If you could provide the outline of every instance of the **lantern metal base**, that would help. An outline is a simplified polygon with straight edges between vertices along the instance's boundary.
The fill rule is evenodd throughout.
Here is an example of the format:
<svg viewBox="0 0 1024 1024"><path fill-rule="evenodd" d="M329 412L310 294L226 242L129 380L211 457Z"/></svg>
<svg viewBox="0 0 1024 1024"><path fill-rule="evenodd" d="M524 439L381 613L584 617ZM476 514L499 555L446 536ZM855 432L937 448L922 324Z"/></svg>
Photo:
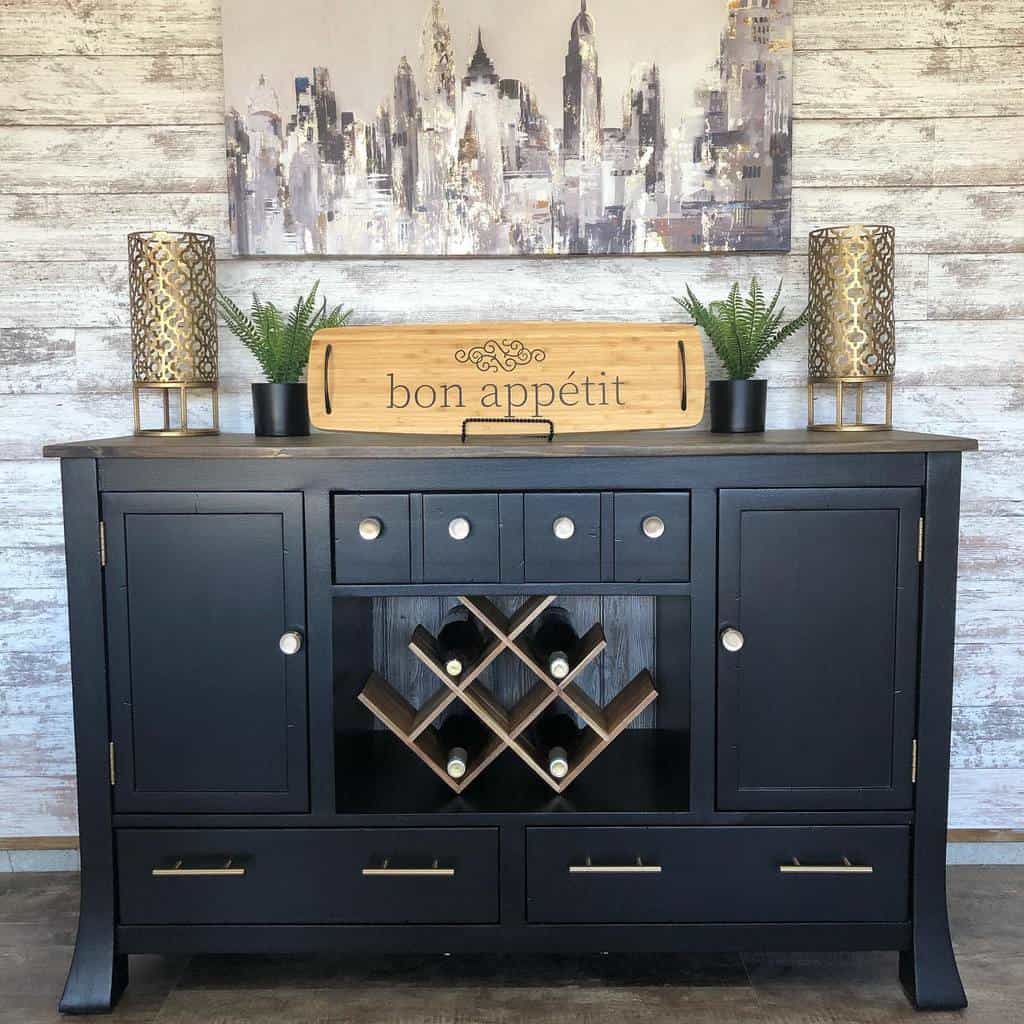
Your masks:
<svg viewBox="0 0 1024 1024"><path fill-rule="evenodd" d="M146 382L133 384L134 434L142 436L159 436L172 437L210 435L219 434L219 408L217 383ZM210 391L212 410L212 427L190 427L188 420L189 393L196 391ZM162 394L163 412L163 428L142 428L141 421L140 394L146 391L156 391ZM172 428L170 414L171 391L178 391L179 415L179 425Z"/></svg>
<svg viewBox="0 0 1024 1024"><path fill-rule="evenodd" d="M808 403L808 429L822 431L879 431L892 429L893 389L893 379L889 377L847 377L845 378L810 378L807 385ZM885 422L864 423L864 385L883 385L885 389ZM827 386L834 389L835 417L833 422L825 423L815 423L815 386ZM844 422L844 390L846 386L852 386L856 388L855 418L853 422Z"/></svg>

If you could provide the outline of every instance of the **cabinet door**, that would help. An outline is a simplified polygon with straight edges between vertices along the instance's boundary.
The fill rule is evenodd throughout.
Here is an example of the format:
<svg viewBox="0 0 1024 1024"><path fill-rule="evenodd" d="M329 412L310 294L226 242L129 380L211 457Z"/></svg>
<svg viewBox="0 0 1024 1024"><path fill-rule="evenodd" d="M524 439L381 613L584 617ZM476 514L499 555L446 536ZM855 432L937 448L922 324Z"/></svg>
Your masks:
<svg viewBox="0 0 1024 1024"><path fill-rule="evenodd" d="M132 812L226 812L303 811L308 805L305 643L294 655L282 654L278 642L285 631L304 632L304 562L301 494L123 493L102 496L107 545L106 585L112 733L115 744L115 810Z"/></svg>
<svg viewBox="0 0 1024 1024"><path fill-rule="evenodd" d="M718 805L724 809L862 809L911 807L912 745L915 702L919 569L916 558L921 495L917 488L723 490L719 506ZM740 650L727 651L721 631L739 629L743 641Z"/></svg>

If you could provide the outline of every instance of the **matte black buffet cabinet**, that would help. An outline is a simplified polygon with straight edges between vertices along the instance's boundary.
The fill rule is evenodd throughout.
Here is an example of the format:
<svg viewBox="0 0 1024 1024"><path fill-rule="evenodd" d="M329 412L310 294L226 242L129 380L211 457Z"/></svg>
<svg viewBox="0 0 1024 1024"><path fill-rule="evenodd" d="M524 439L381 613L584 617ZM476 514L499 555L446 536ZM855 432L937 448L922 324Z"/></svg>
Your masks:
<svg viewBox="0 0 1024 1024"><path fill-rule="evenodd" d="M906 433L836 434L793 431L720 437L694 432L469 442L335 435L271 442L244 436L80 442L46 449L62 460L80 815L82 895L78 942L60 1009L71 1013L109 1010L125 986L129 953L825 950L899 950L900 978L916 1007L950 1009L966 1005L948 933L944 876L961 452L977 447L969 440ZM445 613L464 597L494 630L470 687L447 687L431 663L431 641ZM589 637L568 686L530 670L524 622L553 598ZM548 785L525 739L530 718L565 701L584 730L568 785ZM489 740L463 786L446 784L433 724L464 703L487 722Z"/></svg>

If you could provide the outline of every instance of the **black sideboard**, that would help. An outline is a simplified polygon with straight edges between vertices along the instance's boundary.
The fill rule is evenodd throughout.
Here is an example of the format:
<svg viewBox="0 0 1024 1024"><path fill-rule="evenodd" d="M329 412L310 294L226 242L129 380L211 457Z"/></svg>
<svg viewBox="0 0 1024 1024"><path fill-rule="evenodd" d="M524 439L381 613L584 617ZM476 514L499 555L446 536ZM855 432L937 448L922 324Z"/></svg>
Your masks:
<svg viewBox="0 0 1024 1024"><path fill-rule="evenodd" d="M458 444L443 439L332 435L273 441L243 436L174 439L128 438L50 446L62 460L82 863L79 938L60 1009L76 1013L109 1010L127 982L128 953L811 950L899 950L900 978L918 1008L951 1009L966 1005L950 942L945 899L945 852L961 453L974 441L908 433L836 434L784 431L724 438L691 431ZM589 634L587 658L564 688L534 671L514 631L541 598L555 598ZM465 596L494 620L487 665L457 694L432 670L430 642L447 610ZM529 716L564 699L587 725L586 766L563 788L547 784L524 742ZM444 782L429 721L465 703L493 730L486 763L463 789Z"/></svg>

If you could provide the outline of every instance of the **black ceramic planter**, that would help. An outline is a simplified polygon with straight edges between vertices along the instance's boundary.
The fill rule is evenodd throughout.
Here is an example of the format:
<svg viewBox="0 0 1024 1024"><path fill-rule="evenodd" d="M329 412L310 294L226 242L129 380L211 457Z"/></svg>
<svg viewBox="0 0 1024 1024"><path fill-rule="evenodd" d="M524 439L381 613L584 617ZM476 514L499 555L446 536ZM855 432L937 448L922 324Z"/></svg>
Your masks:
<svg viewBox="0 0 1024 1024"><path fill-rule="evenodd" d="M310 427L307 400L307 385L303 383L252 383L252 391L255 435L277 437L310 435Z"/></svg>
<svg viewBox="0 0 1024 1024"><path fill-rule="evenodd" d="M718 380L708 382L710 406L710 430L716 433L734 433L763 432L765 428L767 381L763 379L743 379L739 380Z"/></svg>

